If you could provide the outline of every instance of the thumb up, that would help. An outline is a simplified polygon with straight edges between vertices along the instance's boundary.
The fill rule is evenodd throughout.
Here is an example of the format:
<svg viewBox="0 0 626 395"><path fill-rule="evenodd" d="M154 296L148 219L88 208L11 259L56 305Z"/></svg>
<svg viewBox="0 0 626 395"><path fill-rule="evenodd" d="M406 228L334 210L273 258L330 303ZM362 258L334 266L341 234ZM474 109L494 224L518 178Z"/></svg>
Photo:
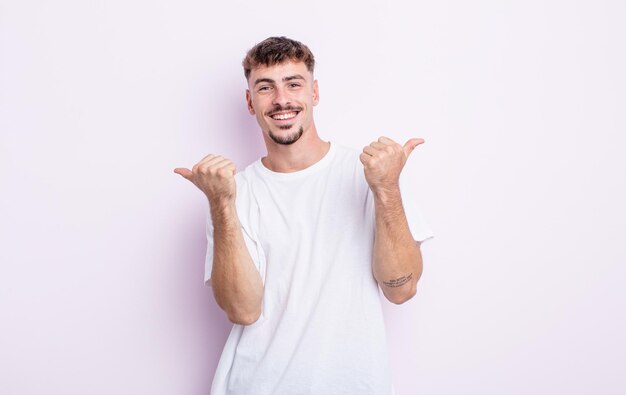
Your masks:
<svg viewBox="0 0 626 395"><path fill-rule="evenodd" d="M409 140L404 144L403 149L406 158L410 157L409 156L417 146L425 142L425 140L421 138L413 138Z"/></svg>

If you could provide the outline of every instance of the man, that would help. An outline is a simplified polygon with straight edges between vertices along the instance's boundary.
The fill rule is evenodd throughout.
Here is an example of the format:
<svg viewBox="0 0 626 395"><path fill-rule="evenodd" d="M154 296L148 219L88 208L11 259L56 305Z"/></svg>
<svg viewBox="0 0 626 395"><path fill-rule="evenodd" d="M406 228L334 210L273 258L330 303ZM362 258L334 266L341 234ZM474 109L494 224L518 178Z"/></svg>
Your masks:
<svg viewBox="0 0 626 395"><path fill-rule="evenodd" d="M284 37L271 37L253 47L242 62L248 85L246 96L249 113L256 116L268 153L239 173L231 161L218 155L209 154L191 169L178 168L174 171L194 183L208 197L210 208L207 229L206 283L212 286L216 301L234 324L226 343L213 382L211 394L264 395L326 394L385 395L393 393L379 289L393 303L400 304L414 296L422 270L420 242L432 236L428 226L417 213L410 225L417 241L412 236L402 204L399 186L400 172L413 149L425 141L413 138L401 146L385 136L365 147L362 152L324 141L318 136L313 117L313 108L319 101L318 82L313 78L314 56L304 44Z"/></svg>

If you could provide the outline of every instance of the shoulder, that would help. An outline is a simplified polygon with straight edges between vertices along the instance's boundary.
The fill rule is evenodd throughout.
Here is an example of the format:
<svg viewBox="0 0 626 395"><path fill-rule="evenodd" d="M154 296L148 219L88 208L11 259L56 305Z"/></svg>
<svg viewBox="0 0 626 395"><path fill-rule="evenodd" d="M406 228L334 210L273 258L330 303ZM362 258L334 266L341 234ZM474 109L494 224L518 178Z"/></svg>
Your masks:
<svg viewBox="0 0 626 395"><path fill-rule="evenodd" d="M358 156L360 151L354 147L345 145L340 143L332 143L335 147L336 152L338 157L351 157Z"/></svg>
<svg viewBox="0 0 626 395"><path fill-rule="evenodd" d="M359 158L361 151L353 147L347 146L342 144L332 143L335 144L335 161L341 162L352 165L360 164L360 160Z"/></svg>
<svg viewBox="0 0 626 395"><path fill-rule="evenodd" d="M364 173L363 165L360 159L361 150L353 147L340 144L337 144L336 149L335 162L333 165L333 172L338 170L343 173L343 177L347 177L351 179L353 183L361 189L367 189L368 185Z"/></svg>
<svg viewBox="0 0 626 395"><path fill-rule="evenodd" d="M256 160L248 165L243 169L239 171L235 174L235 180L238 188L245 188L249 186L254 178L256 177L256 173L254 168L259 160Z"/></svg>

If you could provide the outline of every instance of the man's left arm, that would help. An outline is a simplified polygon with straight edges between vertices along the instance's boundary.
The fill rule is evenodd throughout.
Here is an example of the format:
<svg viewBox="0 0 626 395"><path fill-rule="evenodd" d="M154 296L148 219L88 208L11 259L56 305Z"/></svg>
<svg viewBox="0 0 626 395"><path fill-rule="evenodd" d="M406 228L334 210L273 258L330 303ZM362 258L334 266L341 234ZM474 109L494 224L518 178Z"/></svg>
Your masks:
<svg viewBox="0 0 626 395"><path fill-rule="evenodd" d="M420 243L414 240L409 228L402 202L399 185L399 176L410 154L416 146L423 143L424 139L411 139L403 146L386 137L382 137L364 148L360 158L364 166L365 177L374 195L375 215L375 236L372 268L373 274L387 299L396 304L404 303L415 295L417 283L422 273L422 258L420 248Z"/></svg>

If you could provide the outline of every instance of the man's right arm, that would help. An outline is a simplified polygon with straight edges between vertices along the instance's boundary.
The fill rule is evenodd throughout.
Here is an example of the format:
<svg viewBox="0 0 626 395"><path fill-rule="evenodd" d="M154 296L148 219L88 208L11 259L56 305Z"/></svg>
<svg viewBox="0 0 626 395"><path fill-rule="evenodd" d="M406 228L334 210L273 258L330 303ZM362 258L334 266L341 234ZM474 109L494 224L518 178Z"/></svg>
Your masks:
<svg viewBox="0 0 626 395"><path fill-rule="evenodd" d="M236 184L235 180L236 168L233 162L218 155L209 154L194 166L191 170L184 168L177 168L173 171L189 180L207 196L209 202L214 231L213 235L214 249L211 282L216 302L226 313L231 322L244 325L248 325L256 322L260 315L264 290L261 277L252 260L244 240L240 222L236 210Z"/></svg>
<svg viewBox="0 0 626 395"><path fill-rule="evenodd" d="M211 274L212 288L217 303L226 313L231 322L244 325L249 325L257 321L260 316L264 289L261 277L251 257L244 240L240 222L236 210L235 201L211 203L211 216L213 224L213 239L214 243L213 258L213 265Z"/></svg>

